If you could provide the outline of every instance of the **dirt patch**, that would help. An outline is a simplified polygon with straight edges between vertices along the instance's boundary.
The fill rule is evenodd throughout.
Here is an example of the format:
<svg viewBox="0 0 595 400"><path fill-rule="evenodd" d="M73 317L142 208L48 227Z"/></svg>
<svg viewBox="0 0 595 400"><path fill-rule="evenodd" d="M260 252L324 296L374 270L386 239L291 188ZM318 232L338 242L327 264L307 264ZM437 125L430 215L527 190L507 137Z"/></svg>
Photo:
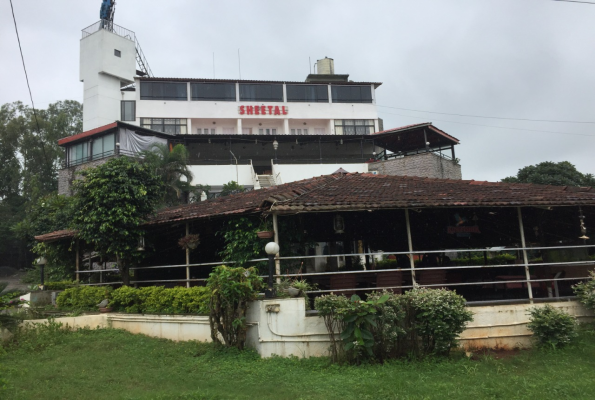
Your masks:
<svg viewBox="0 0 595 400"><path fill-rule="evenodd" d="M486 357L488 357L499 360L514 358L527 350L515 348L517 349L486 349L474 350L471 355L470 359L476 361L480 360Z"/></svg>

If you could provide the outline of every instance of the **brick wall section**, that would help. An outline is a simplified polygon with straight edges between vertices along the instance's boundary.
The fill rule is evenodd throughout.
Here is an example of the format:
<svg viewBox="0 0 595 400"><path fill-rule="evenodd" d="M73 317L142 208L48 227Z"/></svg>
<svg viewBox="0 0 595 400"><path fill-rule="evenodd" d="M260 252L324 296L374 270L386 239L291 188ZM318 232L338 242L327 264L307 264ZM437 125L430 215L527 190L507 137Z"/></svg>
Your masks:
<svg viewBox="0 0 595 400"><path fill-rule="evenodd" d="M72 192L71 187L74 180L82 178L78 172L84 169L89 168L95 167L105 163L115 156L105 158L93 161L79 165L59 170L58 175L58 194L63 195L71 196Z"/></svg>
<svg viewBox="0 0 595 400"><path fill-rule="evenodd" d="M370 172L375 171L383 175L408 176L413 176L433 178L451 179L462 180L461 166L450 160L445 159L433 153L424 153L385 161L374 162L369 164L368 168Z"/></svg>

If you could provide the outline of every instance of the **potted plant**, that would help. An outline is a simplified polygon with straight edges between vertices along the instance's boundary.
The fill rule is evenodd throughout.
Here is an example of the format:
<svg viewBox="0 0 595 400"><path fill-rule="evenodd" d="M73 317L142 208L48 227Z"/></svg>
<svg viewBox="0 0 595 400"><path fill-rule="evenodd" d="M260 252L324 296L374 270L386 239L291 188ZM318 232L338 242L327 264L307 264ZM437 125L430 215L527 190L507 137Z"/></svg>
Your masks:
<svg viewBox="0 0 595 400"><path fill-rule="evenodd" d="M189 234L179 239L178 244L181 248L185 250L187 249L194 250L200 243L200 239L198 234Z"/></svg>
<svg viewBox="0 0 595 400"><path fill-rule="evenodd" d="M258 232L257 230L257 236L262 239L269 239L273 238L274 234L270 221L268 221L265 217L262 222L261 226L260 227Z"/></svg>

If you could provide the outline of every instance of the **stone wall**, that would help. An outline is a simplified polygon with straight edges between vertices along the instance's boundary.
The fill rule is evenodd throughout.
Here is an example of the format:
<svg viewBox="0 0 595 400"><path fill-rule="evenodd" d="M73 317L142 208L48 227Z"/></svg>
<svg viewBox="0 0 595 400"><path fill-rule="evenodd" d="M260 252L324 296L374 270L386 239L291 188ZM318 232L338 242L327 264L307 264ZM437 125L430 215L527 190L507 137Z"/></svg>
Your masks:
<svg viewBox="0 0 595 400"><path fill-rule="evenodd" d="M81 176L79 172L84 169L89 168L95 167L105 163L115 156L104 158L97 160L92 161L82 164L66 168L59 170L58 177L58 194L63 195L71 196L72 192L71 188L72 184L76 179L80 179Z"/></svg>
<svg viewBox="0 0 595 400"><path fill-rule="evenodd" d="M433 153L421 153L423 154L413 155L395 159L370 163L368 167L370 172L377 171L378 174L385 175L410 176L417 176L422 177L460 180L462 177L461 166L453 162Z"/></svg>

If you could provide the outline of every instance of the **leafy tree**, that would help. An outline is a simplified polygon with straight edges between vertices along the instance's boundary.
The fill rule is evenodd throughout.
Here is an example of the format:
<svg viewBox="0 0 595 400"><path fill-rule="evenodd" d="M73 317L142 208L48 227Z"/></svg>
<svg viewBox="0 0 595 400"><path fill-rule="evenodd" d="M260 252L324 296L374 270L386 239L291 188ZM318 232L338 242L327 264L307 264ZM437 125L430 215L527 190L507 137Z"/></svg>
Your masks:
<svg viewBox="0 0 595 400"><path fill-rule="evenodd" d="M144 151L142 155L144 162L150 166L156 175L160 177L165 188L162 199L162 204L169 206L183 202L183 193L190 192L193 176L188 167L189 153L184 145L178 144L171 149L165 144L156 144L151 151Z"/></svg>
<svg viewBox="0 0 595 400"><path fill-rule="evenodd" d="M78 232L78 237L96 249L102 256L115 257L125 286L130 284L129 266L139 260L143 253L138 250L138 241L145 232L140 226L155 209L163 195L161 181L149 164L141 164L127 157L119 157L97 167L82 171L83 179L76 181L73 186L75 193L75 211L73 219L73 226Z"/></svg>
<svg viewBox="0 0 595 400"><path fill-rule="evenodd" d="M258 238L257 233L259 230L259 226L255 219L242 217L233 219L224 222L223 227L217 234L223 236L225 243L225 247L219 254L225 262L234 261L236 266L241 267L246 267L249 260L263 257L264 251L264 243ZM266 266L266 262L260 262L255 265L264 272Z"/></svg>
<svg viewBox="0 0 595 400"><path fill-rule="evenodd" d="M223 185L222 192L221 190L220 196L225 196L233 194L240 193L245 191L245 188L241 185L234 181L231 181Z"/></svg>
<svg viewBox="0 0 595 400"><path fill-rule="evenodd" d="M584 174L578 171L573 164L567 161L557 163L551 162L543 162L538 164L525 167L519 170L517 176L513 176L502 179L502 182L515 183L527 183L562 186L595 186L595 178L591 173Z"/></svg>

